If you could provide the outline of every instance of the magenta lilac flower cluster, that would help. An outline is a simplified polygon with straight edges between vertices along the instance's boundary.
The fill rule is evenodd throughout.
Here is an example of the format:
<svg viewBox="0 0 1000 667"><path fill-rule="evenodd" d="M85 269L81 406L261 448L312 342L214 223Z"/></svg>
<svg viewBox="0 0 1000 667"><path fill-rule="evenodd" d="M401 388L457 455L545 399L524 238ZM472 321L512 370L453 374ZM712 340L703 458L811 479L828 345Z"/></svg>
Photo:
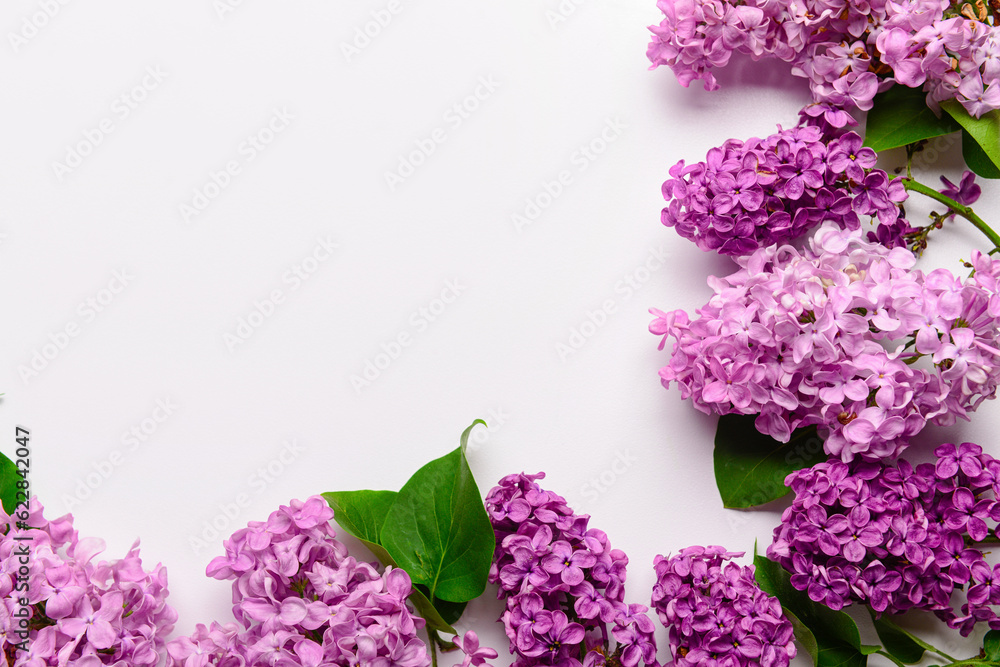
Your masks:
<svg viewBox="0 0 1000 667"><path fill-rule="evenodd" d="M660 215L664 225L675 228L680 235L694 241L700 248L730 255L746 255L761 247L794 239L824 221L834 221L844 229L858 229L861 215L876 217L881 224L895 227L900 214L899 203L906 199L906 193L899 179L890 179L884 170L874 169L876 154L869 148L862 147L861 137L852 131L829 141L818 126L804 126L780 131L763 139L751 138L745 142L733 139L709 151L705 161L688 165L682 160L670 169L671 179L663 183L662 192L668 203Z"/></svg>
<svg viewBox="0 0 1000 667"><path fill-rule="evenodd" d="M972 277L964 280L941 268L926 274L912 268L916 258L904 248L891 249L862 239L859 231L846 231L827 223L819 228L802 251L790 246L768 246L738 260L741 269L729 276L709 280L715 293L693 320L682 310L666 313L654 310L652 333L676 339L668 364L659 373L665 387L673 383L704 413L757 414L758 430L786 443L796 428L817 425L828 453L849 462L854 457L880 458L895 456L929 422L946 426L994 396L1000 374L1000 261L975 252Z"/></svg>
<svg viewBox="0 0 1000 667"><path fill-rule="evenodd" d="M6 656L16 655L13 665L36 667L51 665L74 667L97 667L101 665L156 665L167 637L178 615L165 601L168 593L166 569L159 564L149 572L142 567L137 541L123 559L95 562L94 558L105 549L104 541L93 538L79 538L70 514L50 521L44 517L42 505L33 497L27 508L27 520L17 521L0 511L0 590L4 604L0 605L0 631ZM3 666L9 663L0 655ZM13 649L19 645L27 650Z"/></svg>
<svg viewBox="0 0 1000 667"><path fill-rule="evenodd" d="M791 63L793 74L808 80L815 102L838 109L870 109L875 93L895 83L925 90L931 107L946 99L958 99L973 116L1000 107L1000 31L995 10L988 11L985 3L964 4L960 15L947 0L918 0L854 2L843 0L807 0L791 3L762 0L658 0L658 5L665 17L659 26L650 26L654 36L646 54L654 66L669 65L683 86L702 78L708 90L719 88L712 70L726 65L735 51L757 60L771 56Z"/></svg>
<svg viewBox="0 0 1000 667"><path fill-rule="evenodd" d="M1000 629L1000 619L990 606L1000 604L1000 567L988 564L977 544L996 531L1000 510L997 493L1000 488L1000 463L972 443L942 445L935 450L936 462L917 465L916 469L903 459L895 465L858 461L848 464L834 460L791 474L786 481L796 494L792 506L785 510L766 554L790 572L792 585L808 594L811 599L837 610L855 601L870 606L874 611L895 614L914 608L930 610L966 636L980 620L987 622L991 628ZM965 600L957 611L952 606L952 595L961 590Z"/></svg>
<svg viewBox="0 0 1000 667"><path fill-rule="evenodd" d="M653 621L646 615L648 607L623 602L627 557L621 550L612 549L604 532L588 527L589 516L574 514L562 497L541 488L535 481L544 478L544 472L533 475L519 474L506 476L487 494L486 507L496 534L496 549L489 579L499 585L499 594L507 603L502 618L517 667L552 665L587 667L615 664L631 667L639 664L656 665ZM612 652L608 644L612 636L618 644Z"/></svg>
<svg viewBox="0 0 1000 667"><path fill-rule="evenodd" d="M796 653L791 622L783 615L779 601L761 590L755 581L753 568L726 561L744 554L728 552L719 546L692 546L669 558L657 556L654 563L657 581L653 588L652 603L662 623L669 629L670 647L676 667L699 667L703 665L725 665L729 667L787 667Z"/></svg>
<svg viewBox="0 0 1000 667"><path fill-rule="evenodd" d="M294 501L272 513L265 522L252 522L225 542L226 554L213 560L206 571L210 577L233 580L234 615L243 627L238 633L234 625L200 626L193 636L176 640L169 645L170 665L190 667L262 664L286 666L316 667L323 665L393 664L402 667L423 667L430 664L425 643L415 635L425 622L410 612L406 603L412 584L406 571L391 568L381 574L372 564L356 561L336 538L330 523L334 512L319 495L303 501Z"/></svg>

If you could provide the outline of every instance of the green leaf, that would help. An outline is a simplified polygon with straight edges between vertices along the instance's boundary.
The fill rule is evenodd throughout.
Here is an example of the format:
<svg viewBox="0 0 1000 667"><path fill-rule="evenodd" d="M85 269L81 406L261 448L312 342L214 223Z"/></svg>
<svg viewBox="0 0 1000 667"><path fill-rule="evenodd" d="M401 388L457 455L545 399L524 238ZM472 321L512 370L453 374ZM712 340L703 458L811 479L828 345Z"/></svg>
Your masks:
<svg viewBox="0 0 1000 667"><path fill-rule="evenodd" d="M1000 661L1000 631L995 630L991 630L986 633L983 642L983 646L986 659L992 661Z"/></svg>
<svg viewBox="0 0 1000 667"><path fill-rule="evenodd" d="M941 102L941 107L959 123L969 138L968 142L963 135L963 154L970 168L978 174L988 178L995 178L1000 177L1000 132L1000 110L994 110L983 115L978 119L971 116L957 100L952 99ZM982 153L970 148L973 143L977 144ZM980 173L977 168L981 169L987 173ZM989 175L996 172L998 176Z"/></svg>
<svg viewBox="0 0 1000 667"><path fill-rule="evenodd" d="M910 144L918 141L948 134L960 130L961 126L945 113L939 119L926 104L926 94L919 90L900 85L894 85L888 90L875 96L872 107L867 116L864 144L877 152Z"/></svg>
<svg viewBox="0 0 1000 667"><path fill-rule="evenodd" d="M791 490L784 486L785 477L792 472L827 460L821 441L814 426L794 431L788 443L782 443L758 431L754 425L755 415L725 415L720 417L715 440L714 464L716 481L724 506L728 508L746 508L764 504L786 495Z"/></svg>
<svg viewBox="0 0 1000 667"><path fill-rule="evenodd" d="M858 649L842 644L836 644L820 648L819 655L817 663L818 667L865 667L867 664L867 656L861 653Z"/></svg>
<svg viewBox="0 0 1000 667"><path fill-rule="evenodd" d="M17 498L18 490L17 483L24 480L18 471L17 465L3 453L0 453L0 503L7 514L10 515L14 513L18 505Z"/></svg>
<svg viewBox="0 0 1000 667"><path fill-rule="evenodd" d="M963 154L963 158L970 170L979 176L992 179L1000 178L1000 168L989 157L982 148L970 134L963 130L962 142Z"/></svg>
<svg viewBox="0 0 1000 667"><path fill-rule="evenodd" d="M342 528L365 544L384 566L396 566L395 561L383 547L379 539L384 521L398 493L391 491L358 490L360 491L329 492L322 494L335 513L335 519Z"/></svg>
<svg viewBox="0 0 1000 667"><path fill-rule="evenodd" d="M408 598L413 604L420 616L425 619L427 629L445 632L451 634L459 634L450 624L458 620L464 608L466 603L462 603L462 609L456 614L450 608L447 613L439 609L442 605L442 601L437 601L437 606L434 606L421 589L414 585ZM454 603L444 603L449 605Z"/></svg>
<svg viewBox="0 0 1000 667"><path fill-rule="evenodd" d="M446 601L439 599L435 599L434 604L435 610L443 621L447 623L454 623L459 619L467 606L468 602L455 603ZM428 593L426 586L417 584L413 588L426 597Z"/></svg>
<svg viewBox="0 0 1000 667"><path fill-rule="evenodd" d="M430 601L466 602L479 596L484 591L494 548L495 537L482 500L464 453L471 428L482 421L478 420L462 435L462 445L450 453L425 465L412 476L399 492L383 524L379 541L402 568L408 572L413 582L427 586Z"/></svg>
<svg viewBox="0 0 1000 667"><path fill-rule="evenodd" d="M925 651L934 649L930 645L896 625L885 617L877 618L873 615L873 622L878 636L887 652L901 662L909 664L921 662Z"/></svg>
<svg viewBox="0 0 1000 667"><path fill-rule="evenodd" d="M382 491L360 490L362 491L330 492L322 494L335 513L335 519L343 529L361 541L379 560L383 565L397 567L395 561L378 542L380 532L385 519L398 493L391 491ZM455 634L455 629L449 624L456 621L461 613L447 621L443 616L443 612L436 608L422 591L418 587L414 586L408 599L412 602L418 613L426 622L429 629Z"/></svg>
<svg viewBox="0 0 1000 667"><path fill-rule="evenodd" d="M858 627L851 617L841 611L836 611L812 601L805 592L796 590L791 584L789 574L777 564L755 552L754 560L756 580L762 589L779 600L784 611L792 613L810 632L812 637L805 637L808 643L814 642L817 650L814 660L817 667L865 667L867 663L867 654L879 648L862 644ZM804 644L808 652L809 647Z"/></svg>
<svg viewBox="0 0 1000 667"><path fill-rule="evenodd" d="M798 642L806 651L811 656L814 665L818 665L818 657L819 649L816 638L810 629L804 624L789 609L783 609L783 612L792 624L794 636Z"/></svg>

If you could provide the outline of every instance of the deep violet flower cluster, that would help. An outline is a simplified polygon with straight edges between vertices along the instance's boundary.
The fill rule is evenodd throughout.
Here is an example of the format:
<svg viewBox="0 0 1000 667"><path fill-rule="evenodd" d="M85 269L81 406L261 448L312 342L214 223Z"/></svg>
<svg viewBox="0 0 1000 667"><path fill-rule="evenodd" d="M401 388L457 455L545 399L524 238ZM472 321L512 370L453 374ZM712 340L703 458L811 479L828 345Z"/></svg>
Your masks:
<svg viewBox="0 0 1000 667"><path fill-rule="evenodd" d="M752 138L745 142L733 139L709 151L704 162L688 165L682 160L670 169L670 177L661 188L668 205L662 210L661 222L704 249L730 255L746 255L761 247L790 240L825 221L833 221L846 230L860 228L860 215L876 217L880 224L895 228L900 214L899 204L908 197L899 179L890 179L884 170L874 169L876 154L872 149L862 146L861 137L852 131L829 141L817 125L780 130L764 139Z"/></svg>
<svg viewBox="0 0 1000 667"><path fill-rule="evenodd" d="M753 568L726 561L744 554L728 552L719 546L692 546L669 558L657 556L654 563L657 581L653 588L652 603L663 625L669 628L670 647L676 667L696 667L709 664L730 667L787 667L796 653L792 625L784 615L779 600L760 589L755 580Z"/></svg>
<svg viewBox="0 0 1000 667"><path fill-rule="evenodd" d="M936 461L915 466L902 459L895 464L858 461L848 464L833 460L790 474L785 481L795 493L794 503L785 510L766 554L790 572L793 587L807 592L811 599L837 610L856 601L868 605L877 612L895 614L914 608L930 610L967 637L977 622L986 621L992 629L1000 629L1000 619L989 606L1000 604L1000 566L990 566L976 545L994 531L1000 518L1000 503L996 501L1000 483L1000 463L972 443L946 444L935 449ZM951 603L953 592L962 590L965 599L957 613Z"/></svg>
<svg viewBox="0 0 1000 667"><path fill-rule="evenodd" d="M4 643L0 664L33 667L52 665L79 667L156 665L167 636L177 618L176 611L165 602L168 594L166 569L160 564L148 572L142 566L137 541L123 559L95 562L94 558L105 549L104 541L94 538L79 538L70 514L50 521L44 517L43 506L33 497L27 507L27 518L19 521L0 511L0 592L4 599L0 609L0 634ZM26 650L14 649L26 639L16 633L22 629L19 616L25 609L30 615ZM29 569L26 593L16 580L25 566Z"/></svg>
<svg viewBox="0 0 1000 667"><path fill-rule="evenodd" d="M370 664L421 667L431 664L425 644L415 635L425 622L410 611L405 603L412 584L406 571L391 568L381 574L372 564L356 561L336 538L330 523L334 512L320 495L303 501L294 501L272 513L265 522L254 521L225 541L226 555L213 559L206 570L210 577L233 580L233 611L242 628L234 624L199 626L192 636L175 640L168 647L170 665L189 667L216 665L223 667L264 664L284 667Z"/></svg>
<svg viewBox="0 0 1000 667"><path fill-rule="evenodd" d="M647 606L623 602L627 557L621 550L612 549L605 532L588 527L589 516L574 514L562 497L541 488L536 481L543 478L545 473L507 475L486 496L486 507L496 534L496 547L489 580L499 585L499 596L507 602L502 618L517 667L556 665L564 667L588 667L612 664L612 656L620 665L631 667L641 663L656 666L654 628ZM618 645L612 652L608 644L612 636Z"/></svg>
<svg viewBox="0 0 1000 667"><path fill-rule="evenodd" d="M839 109L870 109L875 93L895 83L925 90L931 107L946 99L958 99L973 116L1000 107L1000 30L995 9L991 15L982 2L976 9L970 4L952 4L947 0L807 0L789 3L766 0L659 0L657 4L665 17L659 25L649 27L654 36L646 53L653 66L668 65L685 87L694 79L703 79L708 90L719 88L711 69L725 66L736 51L757 60L772 56L790 63L794 74L808 80L815 103Z"/></svg>
<svg viewBox="0 0 1000 667"><path fill-rule="evenodd" d="M889 249L862 239L859 231L845 231L829 223L819 227L802 251L790 246L770 246L738 260L740 268L735 274L709 281L715 293L693 320L682 309L669 313L653 310L652 333L676 339L668 364L659 373L665 387L675 382L702 412L756 414L758 430L786 443L794 429L816 424L828 453L848 462L855 457L880 458L896 456L927 422L948 426L995 394L1000 370L1000 295L998 289L1000 262L977 252L972 256L973 275L964 281L943 268L925 274L912 268L916 258L904 248Z"/></svg>

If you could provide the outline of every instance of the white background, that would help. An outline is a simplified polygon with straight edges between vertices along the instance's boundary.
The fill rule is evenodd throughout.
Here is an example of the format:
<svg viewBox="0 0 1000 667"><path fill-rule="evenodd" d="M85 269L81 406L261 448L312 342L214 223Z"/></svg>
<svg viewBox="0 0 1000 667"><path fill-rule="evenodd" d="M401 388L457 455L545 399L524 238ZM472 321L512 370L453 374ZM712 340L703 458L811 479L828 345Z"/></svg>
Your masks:
<svg viewBox="0 0 1000 667"><path fill-rule="evenodd" d="M728 273L730 261L703 253L659 223L660 185L676 160L697 161L728 137L762 136L794 123L808 92L782 65L760 66L739 59L719 75L723 90L682 89L668 70L646 71L647 25L660 21L654 3L537 0L479 3L399 0L390 22L353 54L344 51L388 1L275 3L247 0L230 12L208 0L142 4L123 0L59 5L51 18L36 18L43 3L9 0L0 11L0 78L4 99L0 143L0 306L8 324L2 328L0 450L12 453L15 424L32 430L32 486L54 517L72 509L81 534L105 537L108 557L120 557L139 536L145 563L165 562L181 634L202 622L230 620L230 584L205 578L208 560L222 553L221 538L292 499L330 490L400 487L420 465L455 448L461 431L477 417L490 422L469 457L483 493L508 472L547 470L546 487L564 495L630 557L628 601L648 603L654 557L695 543L748 551L767 544L781 507L746 514L722 509L710 467L714 422L660 386L656 371L667 359L647 330L649 307L694 309L708 298L707 275ZM1000 410L987 403L970 425L928 431L914 450L921 457L942 440L976 440L991 448ZM958 258L987 243L966 224L940 233L923 265L956 267ZM474 628L509 661L491 588L459 627ZM240 170L196 216L181 212L231 160ZM404 181L390 188L385 176L428 140L435 149ZM276 110L294 117L261 151L245 143L271 122ZM262 323L253 310L277 289L283 299ZM339 245L326 261L310 263L318 238ZM514 224L531 199L547 205L528 225ZM239 345L227 340L248 317L260 325ZM986 215L1000 211L995 182L977 208ZM383 369L360 389L350 379L378 360ZM573 355L558 352L581 327L590 335ZM213 521L230 526L200 550L195 547ZM377 356L402 334L410 338L395 359ZM600 327L583 326L609 299L613 308ZM243 495L250 501L231 522L222 510ZM553 201L541 196L563 170L565 185ZM316 270L298 286L289 272L304 266ZM131 447L122 434L145 427L144 440ZM933 166L957 178L954 155ZM450 283L458 286L452 303L435 302ZM278 459L289 439L304 451ZM157 401L176 406L159 423ZM91 142L102 122L113 131Z"/></svg>

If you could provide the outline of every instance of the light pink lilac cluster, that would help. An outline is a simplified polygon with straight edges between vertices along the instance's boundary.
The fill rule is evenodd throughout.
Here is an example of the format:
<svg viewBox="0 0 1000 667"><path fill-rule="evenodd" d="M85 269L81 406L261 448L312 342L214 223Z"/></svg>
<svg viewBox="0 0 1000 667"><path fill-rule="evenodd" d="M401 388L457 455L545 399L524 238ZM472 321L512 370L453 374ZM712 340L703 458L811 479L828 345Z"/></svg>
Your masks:
<svg viewBox="0 0 1000 667"><path fill-rule="evenodd" d="M902 459L896 465L859 461L848 464L835 460L790 474L786 481L796 494L793 504L784 511L766 555L791 573L791 584L815 601L837 610L856 601L868 605L878 613L897 614L915 608L930 610L965 635L969 635L978 621L1000 629L1000 619L991 606L1000 604L1000 566L988 564L978 543L995 533L1000 515L997 491L1000 486L1000 463L973 443L942 445L935 450L936 461L914 467ZM952 604L965 597L957 611Z"/></svg>
<svg viewBox="0 0 1000 667"><path fill-rule="evenodd" d="M652 603L663 625L669 628L670 647L676 667L700 667L704 665L717 665L729 667L787 667L796 653L791 622L784 616L780 602L759 588L752 568L727 561L742 555L717 546L692 546L669 558L657 556L654 563L657 581L653 588Z"/></svg>
<svg viewBox="0 0 1000 667"><path fill-rule="evenodd" d="M752 138L746 141L732 139L709 151L704 162L688 165L682 160L670 169L671 178L663 184L662 193L668 204L662 211L661 222L704 249L730 255L746 255L761 247L794 239L824 221L833 221L845 229L859 229L861 216L877 217L879 224L895 228L900 215L899 203L907 198L900 179L890 179L884 170L875 169L876 153L863 146L859 134L850 131L830 141L816 125L780 130L764 139ZM902 229L909 229L904 219Z"/></svg>
<svg viewBox="0 0 1000 667"><path fill-rule="evenodd" d="M535 481L544 478L544 473L529 475L521 473L505 477L488 493L485 504L496 534L496 548L489 581L499 585L499 596L506 601L502 618L517 667L558 665L562 667L592 667L618 664L628 667L656 665L654 627L644 605L624 603L624 587L628 558L622 551L611 548L606 533L588 526L589 516L574 514L562 497L541 488ZM610 648L611 637L616 641L616 648Z"/></svg>
<svg viewBox="0 0 1000 667"><path fill-rule="evenodd" d="M931 107L946 99L957 99L975 116L1000 107L1000 30L995 9L991 15L984 4L951 3L947 0L806 0L799 2L774 2L770 0L657 0L665 17L659 25L649 27L654 35L646 54L654 66L669 65L683 86L702 78L708 91L719 87L711 70L727 65L734 51L745 54L756 60L772 56L790 63L794 74L808 80L815 103L839 109L870 109L875 93L895 83L925 90Z"/></svg>
<svg viewBox="0 0 1000 667"><path fill-rule="evenodd" d="M4 597L0 609L0 635L3 639L5 657L17 656L10 663L0 655L1 664L28 667L58 666L77 667L156 665L177 616L175 610L167 604L167 570L160 565L147 572L142 566L137 541L123 559L95 562L94 558L105 549L104 541L94 538L79 538L70 514L50 521L44 517L42 505L33 497L27 508L27 518L13 518L0 511L0 593ZM28 636L21 635L23 614L28 614ZM26 650L11 649L26 640Z"/></svg>
<svg viewBox="0 0 1000 667"><path fill-rule="evenodd" d="M430 664L425 643L415 635L425 622L412 614L406 603L412 584L406 571L391 568L381 574L372 564L356 561L336 538L330 523L334 512L319 495L303 501L294 501L272 513L265 522L251 522L225 542L226 555L212 560L206 571L210 577L233 580L233 613L243 627L213 623L211 627L200 626L192 636L175 640L168 647L170 665L188 667L252 665L272 665L282 667L315 667L330 665L397 665L401 667L423 667Z"/></svg>
<svg viewBox="0 0 1000 667"><path fill-rule="evenodd" d="M659 373L665 388L674 383L703 412L721 414L758 414L756 428L784 443L796 428L817 425L828 453L850 462L854 457L883 458L897 455L928 422L946 426L994 396L1000 374L1000 262L977 252L972 257L973 276L964 280L941 268L926 274L912 268L916 258L904 248L891 249L862 239L859 231L846 231L828 223L819 228L802 251L790 246L769 246L737 260L741 268L731 275L709 281L715 293L693 320L682 310L666 313L653 309L652 333L675 339L669 362Z"/></svg>

